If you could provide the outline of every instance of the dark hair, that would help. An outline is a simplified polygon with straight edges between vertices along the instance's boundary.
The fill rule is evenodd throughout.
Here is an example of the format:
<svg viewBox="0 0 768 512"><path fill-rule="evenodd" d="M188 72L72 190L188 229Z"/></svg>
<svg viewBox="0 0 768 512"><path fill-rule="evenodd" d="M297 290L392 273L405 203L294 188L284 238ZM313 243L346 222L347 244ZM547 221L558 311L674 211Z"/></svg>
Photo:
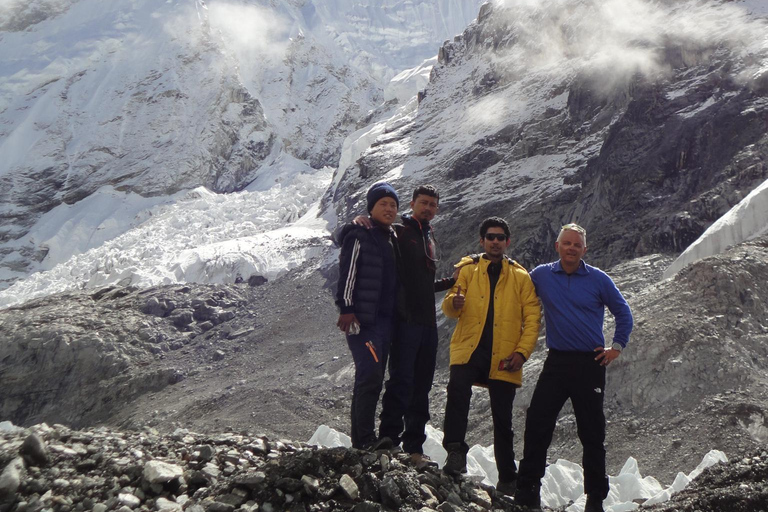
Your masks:
<svg viewBox="0 0 768 512"><path fill-rule="evenodd" d="M436 198L439 202L439 194L437 190L434 186L430 185L422 185L417 187L414 191L412 196L412 200L416 200L418 195L425 195L430 196Z"/></svg>
<svg viewBox="0 0 768 512"><path fill-rule="evenodd" d="M503 229L505 234L510 238L511 234L509 226L505 220L499 217L489 217L483 221L480 227L480 232L481 238L484 238L489 228L494 227L499 227Z"/></svg>

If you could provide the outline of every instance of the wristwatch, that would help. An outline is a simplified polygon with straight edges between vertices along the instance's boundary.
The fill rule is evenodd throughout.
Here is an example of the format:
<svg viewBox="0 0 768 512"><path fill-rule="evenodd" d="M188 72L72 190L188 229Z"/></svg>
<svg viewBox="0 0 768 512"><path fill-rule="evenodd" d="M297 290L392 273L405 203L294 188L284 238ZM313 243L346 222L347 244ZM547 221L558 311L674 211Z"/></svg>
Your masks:
<svg viewBox="0 0 768 512"><path fill-rule="evenodd" d="M617 342L614 342L611 348L620 352L621 352L623 348L622 345Z"/></svg>

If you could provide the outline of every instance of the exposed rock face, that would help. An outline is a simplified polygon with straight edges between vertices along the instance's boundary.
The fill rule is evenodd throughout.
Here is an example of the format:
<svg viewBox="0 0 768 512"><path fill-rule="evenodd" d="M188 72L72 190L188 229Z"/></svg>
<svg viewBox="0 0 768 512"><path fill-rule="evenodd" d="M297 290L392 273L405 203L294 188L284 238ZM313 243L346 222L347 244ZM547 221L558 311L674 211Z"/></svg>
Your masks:
<svg viewBox="0 0 768 512"><path fill-rule="evenodd" d="M160 362L166 353L182 349L194 341L195 336L232 319L236 309L245 303L245 288L171 287L164 289L138 291L118 288L104 289L90 295L83 294L43 299L1 313L0 324L3 342L0 346L0 358L3 362L3 393L0 399L0 416L20 424L33 422L41 418L77 425L87 425L106 418L136 396L180 382L187 375Z"/></svg>
<svg viewBox="0 0 768 512"><path fill-rule="evenodd" d="M0 417L24 426L42 422L64 422L77 428L106 423L135 429L147 425L167 430L181 426L205 432L231 426L242 430L258 425L260 430L270 435L308 439L320 423L344 431L348 426L352 360L342 336L334 325L337 313L321 275L299 269L284 278L254 288L245 283L228 286L168 286L142 290L114 288L55 296L0 311Z"/></svg>
<svg viewBox="0 0 768 512"><path fill-rule="evenodd" d="M394 185L404 192L425 181L441 185L441 213L435 223L451 262L475 248L480 220L493 214L507 218L513 228L510 254L528 267L554 258L553 244L560 225L575 220L588 228L591 261L607 268L630 258L657 253L678 254L713 222L768 177L768 136L766 130L765 73L744 79L749 60L724 43L695 43L673 37L653 54L659 72L622 75L622 71L577 66L567 58L547 68L548 53L529 32L549 29L547 13L522 7L512 12L487 3L477 20L464 33L444 45L417 114L382 135L342 179L334 201L342 217L361 211L361 199L354 191L402 166L403 172ZM578 53L584 28L572 17L590 6L574 3L558 21L560 43Z"/></svg>

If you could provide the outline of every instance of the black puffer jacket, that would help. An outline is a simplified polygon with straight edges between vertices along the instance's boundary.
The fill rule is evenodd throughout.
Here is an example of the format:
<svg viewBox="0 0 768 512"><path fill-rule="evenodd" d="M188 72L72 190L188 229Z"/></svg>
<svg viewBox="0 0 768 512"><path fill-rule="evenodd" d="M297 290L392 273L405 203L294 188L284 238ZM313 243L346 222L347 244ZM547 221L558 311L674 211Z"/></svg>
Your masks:
<svg viewBox="0 0 768 512"><path fill-rule="evenodd" d="M339 276L336 298L336 303L342 314L354 313L361 325L373 325L380 316L394 317L397 282L398 248L395 231L391 228L374 227L369 229L349 224L338 230L334 238L337 244L341 246Z"/></svg>
<svg viewBox="0 0 768 512"><path fill-rule="evenodd" d="M436 325L435 293L450 289L455 282L451 277L435 281L436 270L434 248L430 249L430 241L434 239L431 234L431 226L427 224L422 224L408 214L402 216L403 223L394 225L398 238L401 256L400 273L400 286L397 305L398 317L407 323L411 324L431 326Z"/></svg>

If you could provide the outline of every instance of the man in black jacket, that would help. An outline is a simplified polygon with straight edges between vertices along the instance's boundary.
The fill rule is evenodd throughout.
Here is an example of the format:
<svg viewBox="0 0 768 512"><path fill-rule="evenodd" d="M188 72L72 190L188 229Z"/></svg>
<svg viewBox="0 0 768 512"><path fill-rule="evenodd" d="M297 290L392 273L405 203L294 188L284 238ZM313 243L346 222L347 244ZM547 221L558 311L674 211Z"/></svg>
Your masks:
<svg viewBox="0 0 768 512"><path fill-rule="evenodd" d="M432 386L436 362L438 339L435 305L435 293L449 289L456 282L453 277L435 281L436 263L439 259L438 248L430 222L438 213L439 193L432 185L422 185L414 190L410 204L412 213L402 215L402 224L395 224L401 256L400 277L397 305L397 322L390 352L389 375L382 403L379 434L380 438L391 438L396 445L402 442L404 452L410 453L414 464L420 467L431 463L423 453L423 444L426 439L425 426L430 418L429 407L429 393Z"/></svg>
<svg viewBox="0 0 768 512"><path fill-rule="evenodd" d="M398 247L395 233L391 226L396 218L399 201L395 191L387 182L379 182L370 187L367 193L368 210L373 227L367 229L354 225L340 233L336 240L341 247L339 267L340 272L336 300L340 312L337 325L346 335L347 342L355 364L355 380L351 408L351 439L353 447L372 450L392 447L391 439L377 439L375 432L375 412L382 387L395 318L395 308L398 283Z"/></svg>
<svg viewBox="0 0 768 512"><path fill-rule="evenodd" d="M398 292L396 332L392 342L389 367L389 377L383 399L379 435L383 437L390 437L396 445L401 441L405 452L411 454L412 461L418 468L431 463L423 453L423 444L426 439L425 427L430 418L429 407L429 393L431 389L435 370L438 339L435 304L435 293L450 289L455 282L455 276L435 281L436 263L439 259L438 248L430 223L438 211L439 194L433 186L425 185L415 188L410 205L413 214L402 215L402 225L395 225L401 254L400 285Z"/></svg>
<svg viewBox="0 0 768 512"><path fill-rule="evenodd" d="M401 224L392 224L396 232L400 257L396 323L390 351L389 374L380 417L379 439L388 445L391 440L394 445L403 444L403 450L411 454L412 462L419 468L431 463L423 453L423 444L426 439L425 427L430 418L429 407L429 397L434 375L438 340L434 293L448 290L454 285L458 269L452 277L435 281L436 263L439 259L438 247L430 222L438 212L439 195L435 187L423 184L414 190L410 204L412 214L403 214ZM342 236L356 225L368 227L374 226L367 217L357 216L353 222L339 229Z"/></svg>

